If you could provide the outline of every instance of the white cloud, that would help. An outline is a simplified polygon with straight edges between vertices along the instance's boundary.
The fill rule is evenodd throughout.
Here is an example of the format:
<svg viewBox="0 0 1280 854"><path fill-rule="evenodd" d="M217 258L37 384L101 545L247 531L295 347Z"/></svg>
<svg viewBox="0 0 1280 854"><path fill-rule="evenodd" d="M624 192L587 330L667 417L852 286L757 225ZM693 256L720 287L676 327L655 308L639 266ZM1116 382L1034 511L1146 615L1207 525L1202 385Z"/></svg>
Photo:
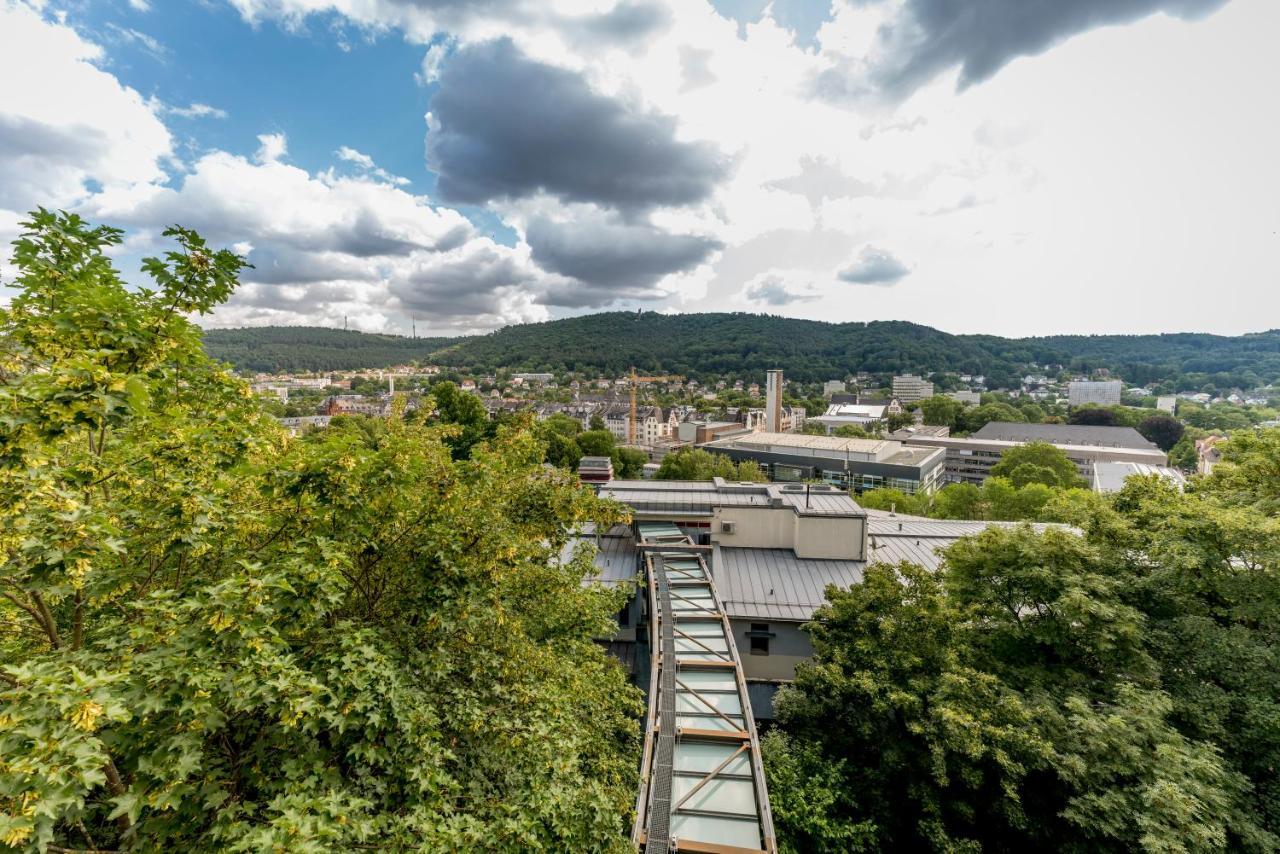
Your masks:
<svg viewBox="0 0 1280 854"><path fill-rule="evenodd" d="M334 325L346 318L358 329L407 329L410 316L418 318L418 328L438 332L481 331L506 323L547 318L549 312L537 301L555 281L530 261L527 247L508 248L476 234L474 227L456 210L436 206L370 174L342 176L326 171L314 174L280 160L284 140L278 135L262 135L268 156L253 160L217 151L199 158L178 186L139 188L130 192L97 196L92 212L96 219L137 228L153 237L161 225L176 222L197 230L216 245L238 244L255 268L244 272L242 288L211 318L214 325L277 323ZM360 164L363 154L348 148L343 160Z"/></svg>
<svg viewBox="0 0 1280 854"><path fill-rule="evenodd" d="M362 172L378 180L402 186L412 183L405 177L396 176L377 166L372 157L348 146L340 146L334 153L340 160L353 164Z"/></svg>
<svg viewBox="0 0 1280 854"><path fill-rule="evenodd" d="M229 116L226 111L203 103L195 102L185 107L166 107L165 113L185 118L206 118L225 119Z"/></svg>
<svg viewBox="0 0 1280 854"><path fill-rule="evenodd" d="M258 134L259 147L255 155L255 160L261 164L272 164L282 159L287 152L287 142L286 135L282 133Z"/></svg>
<svg viewBox="0 0 1280 854"><path fill-rule="evenodd" d="M143 12L149 12L151 8L148 0L128 0L129 6L136 11Z"/></svg>
<svg viewBox="0 0 1280 854"><path fill-rule="evenodd" d="M166 179L162 164L171 153L172 138L151 104L95 64L103 59L102 49L67 26L45 20L34 7L14 2L0 2L0 238L6 246L16 233L16 224L25 212L39 205L50 207L74 207L90 196L91 181L118 192Z"/></svg>
<svg viewBox="0 0 1280 854"><path fill-rule="evenodd" d="M366 169L373 169L375 164L372 157L347 146L342 146L334 153L341 159L355 164Z"/></svg>

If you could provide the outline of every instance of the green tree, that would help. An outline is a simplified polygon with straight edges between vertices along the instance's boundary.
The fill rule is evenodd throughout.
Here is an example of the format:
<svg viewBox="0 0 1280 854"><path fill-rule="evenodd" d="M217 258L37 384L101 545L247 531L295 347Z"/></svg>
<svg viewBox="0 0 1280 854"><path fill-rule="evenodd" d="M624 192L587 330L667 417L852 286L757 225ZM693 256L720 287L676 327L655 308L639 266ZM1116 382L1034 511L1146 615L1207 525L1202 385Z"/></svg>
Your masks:
<svg viewBox="0 0 1280 854"><path fill-rule="evenodd" d="M1141 421L1137 428L1138 432L1165 452L1170 451L1181 439L1185 431L1184 425L1171 415L1161 413L1149 416Z"/></svg>
<svg viewBox="0 0 1280 854"><path fill-rule="evenodd" d="M617 477L630 479L639 477L649 460L646 453L637 449L623 447L616 450L617 459L615 463Z"/></svg>
<svg viewBox="0 0 1280 854"><path fill-rule="evenodd" d="M664 456L655 477L664 480L708 480L714 477L721 477L728 480L763 482L767 479L756 461L749 460L737 463L724 454L712 453L700 448L682 448Z"/></svg>
<svg viewBox="0 0 1280 854"><path fill-rule="evenodd" d="M1030 728L1030 715L1022 702L995 679L963 664L960 653L962 620L949 604L940 578L914 565L870 564L862 583L846 590L828 589L828 601L808 626L814 649L813 662L799 665L794 685L779 692L774 703L780 729L766 738L767 772L783 851L964 849L1007 836L1023 820L1016 787L1029 768L1045 763L1050 750ZM825 789L809 797L811 779L823 780Z"/></svg>
<svg viewBox="0 0 1280 854"><path fill-rule="evenodd" d="M1006 403L1000 402L993 402L967 408L962 412L960 419L962 428L969 432L975 432L990 422L1022 422L1026 420L1019 411Z"/></svg>
<svg viewBox="0 0 1280 854"><path fill-rule="evenodd" d="M607 430L599 430L593 429L579 434L576 439L578 446L581 450L583 455L612 457L617 447L616 437Z"/></svg>
<svg viewBox="0 0 1280 854"><path fill-rule="evenodd" d="M1033 482L1056 487L1071 487L1083 484L1074 464L1059 448L1045 442L1032 442L1010 448L1003 453L1000 459L991 469L990 474L994 477L1007 477L1017 488Z"/></svg>
<svg viewBox="0 0 1280 854"><path fill-rule="evenodd" d="M154 287L126 289L104 251L121 241L118 230L90 227L76 217L39 211L25 225L15 253L19 293L0 315L0 718L0 841L19 850L254 851L624 849L624 824L634 796L637 694L592 638L609 633L621 595L581 583L592 570L587 550L559 560L571 531L591 519L606 525L619 516L568 477L542 469L543 448L529 428L513 427L471 446L467 460L453 459L462 424L349 419L294 440L263 414L246 386L203 355L199 331L183 315L208 311L230 294L243 259L210 248L193 232L171 228L177 249L143 264Z"/></svg>
<svg viewBox="0 0 1280 854"><path fill-rule="evenodd" d="M885 420L886 430L892 432L914 424L914 414L908 411L904 411L899 413L892 413L888 415Z"/></svg>
<svg viewBox="0 0 1280 854"><path fill-rule="evenodd" d="M435 403L436 419L441 424L454 425L455 429L444 439L450 447L455 460L467 458L476 444L492 435L490 420L482 402L476 395L462 391L450 381L436 383L431 389L431 398Z"/></svg>
<svg viewBox="0 0 1280 854"><path fill-rule="evenodd" d="M936 395L922 401L920 405L924 419L923 423L927 425L946 426L952 429L957 429L964 404L946 395Z"/></svg>

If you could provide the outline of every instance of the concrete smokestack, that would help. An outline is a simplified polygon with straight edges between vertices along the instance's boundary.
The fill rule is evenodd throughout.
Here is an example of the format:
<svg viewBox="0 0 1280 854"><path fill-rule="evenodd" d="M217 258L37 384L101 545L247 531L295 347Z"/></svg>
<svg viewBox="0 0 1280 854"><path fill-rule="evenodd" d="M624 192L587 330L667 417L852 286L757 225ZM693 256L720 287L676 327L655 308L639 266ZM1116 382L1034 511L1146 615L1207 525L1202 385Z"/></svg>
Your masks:
<svg viewBox="0 0 1280 854"><path fill-rule="evenodd" d="M781 411L783 372L779 369L767 371L766 382L766 396L765 429L769 432L781 432Z"/></svg>

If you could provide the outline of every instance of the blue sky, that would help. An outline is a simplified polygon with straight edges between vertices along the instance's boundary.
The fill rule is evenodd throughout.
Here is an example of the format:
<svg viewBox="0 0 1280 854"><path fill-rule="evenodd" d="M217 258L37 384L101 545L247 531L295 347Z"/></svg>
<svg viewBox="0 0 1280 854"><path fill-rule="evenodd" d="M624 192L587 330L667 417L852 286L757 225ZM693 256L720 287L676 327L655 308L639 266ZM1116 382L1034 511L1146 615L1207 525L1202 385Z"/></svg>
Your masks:
<svg viewBox="0 0 1280 854"><path fill-rule="evenodd" d="M22 211L36 204L63 206L128 229L121 268L163 247L158 231L178 220L243 253L256 265L230 303L205 322L223 325L342 323L369 330L465 333L596 310L755 311L838 320L906 319L960 332L1245 331L1276 324L1280 278L1280 128L1270 87L1280 72L1271 37L1280 27L1280 4L1263 0L1072 0L1047 5L998 0L506 0L0 0L0 238L10 240Z"/></svg>

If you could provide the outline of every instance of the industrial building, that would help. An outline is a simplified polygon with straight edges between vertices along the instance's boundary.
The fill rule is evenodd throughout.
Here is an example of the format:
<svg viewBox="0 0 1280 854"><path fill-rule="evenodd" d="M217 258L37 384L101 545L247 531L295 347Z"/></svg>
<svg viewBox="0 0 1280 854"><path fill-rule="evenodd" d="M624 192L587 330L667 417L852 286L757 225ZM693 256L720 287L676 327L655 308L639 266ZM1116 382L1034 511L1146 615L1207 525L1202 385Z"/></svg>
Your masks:
<svg viewBox="0 0 1280 854"><path fill-rule="evenodd" d="M1032 442L1045 442L1059 448L1076 466L1081 477L1092 483L1096 463L1109 462L1135 463L1163 467L1168 465L1167 455L1132 428L1099 426L991 422L968 438L919 434L903 439L906 446L943 449L946 453L944 476L946 481L980 484L990 476L990 471L1007 449Z"/></svg>
<svg viewBox="0 0 1280 854"><path fill-rule="evenodd" d="M801 628L824 602L826 586L848 587L861 582L868 564L908 561L935 570L941 563L940 551L962 537L976 534L992 526L1011 526L1019 523L936 520L862 508L846 491L819 484L743 484L717 478L711 481L612 481L601 488L600 494L632 508L634 526L616 526L604 534L588 531L564 549L566 561L581 542L595 543L598 581L607 584L625 584L641 573L641 547L637 545L637 530L657 522L672 523L697 546L716 585L718 599L729 622L747 684L752 715L761 720L772 719L772 697L780 685L794 678L796 665L812 656L811 642ZM647 658L646 633L636 628L649 620L644 596L637 596L620 616L620 629L610 648L624 660L642 664Z"/></svg>
<svg viewBox="0 0 1280 854"><path fill-rule="evenodd" d="M1073 381L1068 384L1068 404L1073 407L1087 405L1120 405L1123 385L1118 379L1108 381Z"/></svg>
<svg viewBox="0 0 1280 854"><path fill-rule="evenodd" d="M944 472L945 452L937 449L912 447L894 440L843 438L802 434L759 432L726 437L701 445L705 450L726 455L735 461L755 460L774 482L793 482L817 480L857 493L883 487L896 488L909 494L934 491L941 482Z"/></svg>

